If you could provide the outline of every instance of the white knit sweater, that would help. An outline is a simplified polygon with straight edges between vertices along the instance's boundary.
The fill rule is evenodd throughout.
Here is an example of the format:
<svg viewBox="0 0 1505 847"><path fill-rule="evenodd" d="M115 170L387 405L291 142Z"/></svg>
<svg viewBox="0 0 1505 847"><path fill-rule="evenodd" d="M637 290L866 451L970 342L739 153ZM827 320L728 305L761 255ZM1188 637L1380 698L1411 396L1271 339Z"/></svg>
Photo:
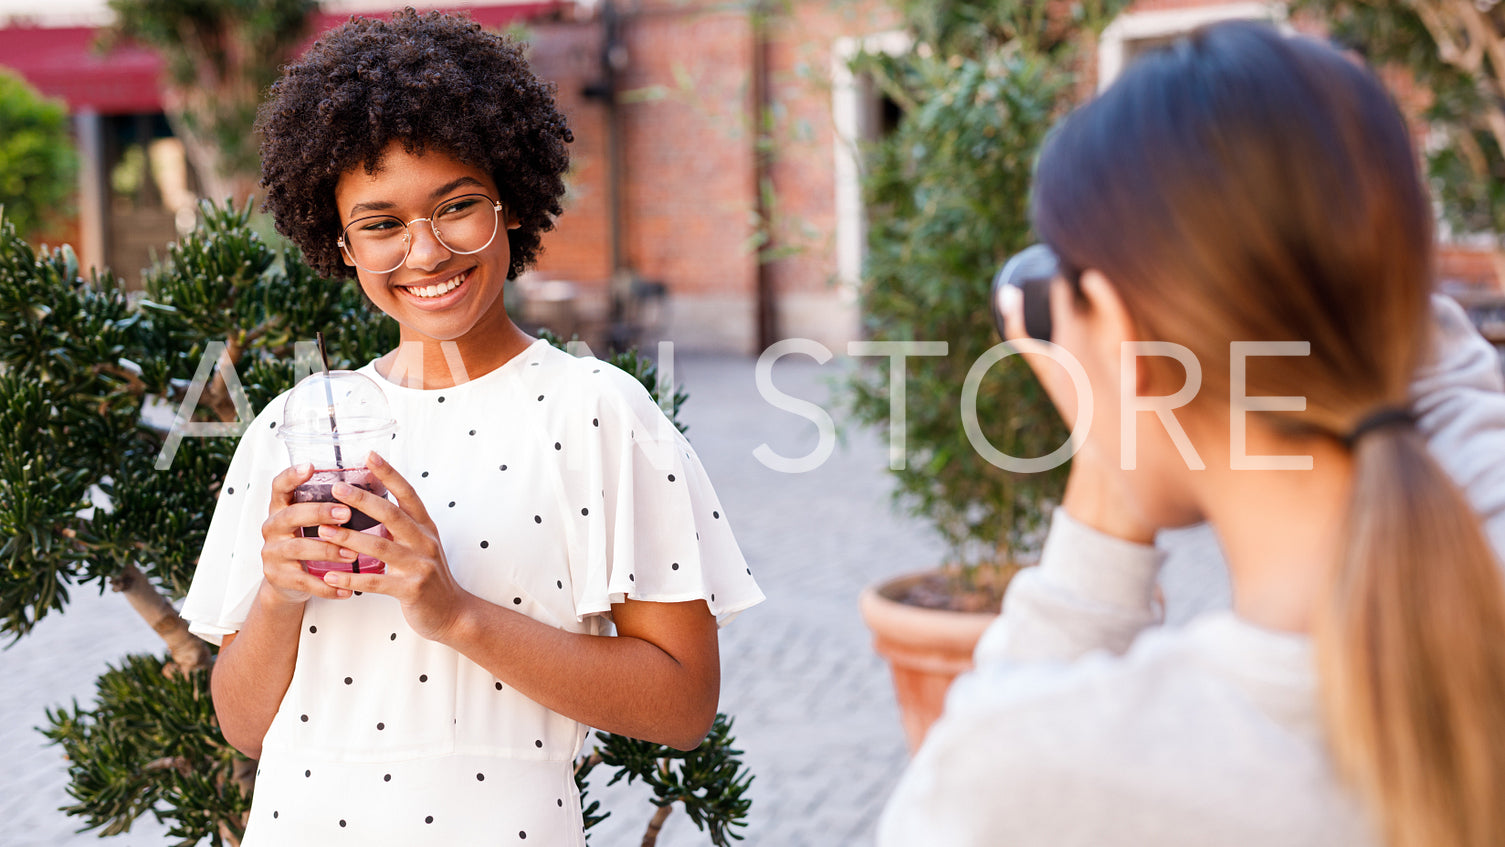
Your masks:
<svg viewBox="0 0 1505 847"><path fill-rule="evenodd" d="M953 684L945 711L899 783L880 821L878 843L883 847L1002 845L1009 847L1209 847L1367 847L1380 842L1356 801L1336 779L1324 746L1309 639L1257 628L1226 610L1226 596L1194 598L1194 603L1223 607L1189 611L1171 595L1171 618L1191 619L1185 626L1161 626L1152 593L1161 568L1224 568L1208 530L1162 534L1162 549L1133 544L1092 531L1058 510L1039 566L1015 577L1000 617L976 648L976 669ZM1505 551L1505 396L1499 360L1452 301L1436 298L1438 353L1413 385L1414 408L1430 447L1482 517L1496 551Z"/></svg>

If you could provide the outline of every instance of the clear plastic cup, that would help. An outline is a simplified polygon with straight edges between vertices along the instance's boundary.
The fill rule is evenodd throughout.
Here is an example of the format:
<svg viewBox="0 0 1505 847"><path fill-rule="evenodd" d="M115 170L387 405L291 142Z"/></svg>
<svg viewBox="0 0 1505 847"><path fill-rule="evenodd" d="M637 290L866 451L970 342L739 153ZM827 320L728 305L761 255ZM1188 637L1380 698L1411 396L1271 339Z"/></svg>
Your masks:
<svg viewBox="0 0 1505 847"><path fill-rule="evenodd" d="M314 373L299 382L288 396L279 435L286 445L291 465L310 464L314 470L312 477L293 491L293 502L334 502L333 485L343 482L386 498L387 490L365 464L368 453L383 449L393 437L396 427L384 395L376 382L351 370ZM308 560L301 562L307 572L318 577L328 572L383 573L386 563L362 553L355 562ZM342 525L350 529L389 538L386 528L364 512L353 509L351 518ZM318 526L302 527L303 537L318 537Z"/></svg>

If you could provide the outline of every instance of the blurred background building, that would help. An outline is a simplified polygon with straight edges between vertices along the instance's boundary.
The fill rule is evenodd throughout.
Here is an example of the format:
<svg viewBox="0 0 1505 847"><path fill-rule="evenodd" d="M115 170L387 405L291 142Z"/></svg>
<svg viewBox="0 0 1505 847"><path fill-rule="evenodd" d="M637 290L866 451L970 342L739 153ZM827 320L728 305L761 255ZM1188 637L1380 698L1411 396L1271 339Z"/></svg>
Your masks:
<svg viewBox="0 0 1505 847"><path fill-rule="evenodd" d="M857 51L901 50L908 44L895 4L881 0L420 0L324 0L313 26L314 36L355 14L383 14L401 6L466 11L489 29L521 28L538 74L557 83L559 100L576 133L566 209L535 271L519 283L527 316L596 343L669 339L690 347L752 354L785 337L815 338L837 352L861 333L857 283L863 260L863 219L856 150L862 140L878 137L897 118L897 108L846 65ZM162 61L149 49L127 45L102 53L96 42L112 16L104 0L0 0L0 64L13 68L45 95L67 101L81 158L76 221L66 236L86 261L135 279L160 247L192 225L201 182L163 112ZM1212 19L1282 17L1281 7L1255 2L1140 0L1105 33L1098 48L1098 81L1104 85L1137 53ZM1498 257L1492 246L1454 237L1441 266L1444 285L1467 295L1499 288Z"/></svg>

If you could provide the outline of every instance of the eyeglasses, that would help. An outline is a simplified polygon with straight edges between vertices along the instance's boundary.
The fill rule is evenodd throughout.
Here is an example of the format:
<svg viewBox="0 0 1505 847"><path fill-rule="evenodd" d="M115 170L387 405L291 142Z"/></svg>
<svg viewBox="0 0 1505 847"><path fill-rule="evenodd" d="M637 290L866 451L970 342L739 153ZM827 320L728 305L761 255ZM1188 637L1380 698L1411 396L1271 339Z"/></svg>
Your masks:
<svg viewBox="0 0 1505 847"><path fill-rule="evenodd" d="M1000 338L1006 338L1003 291L1011 286L1022 291L1024 328L1027 335L1038 340L1049 341L1053 332L1050 307L1050 286L1052 281L1063 274L1062 263L1053 250L1044 244L1035 244L1013 255L995 276L992 287L991 303L994 322Z"/></svg>
<svg viewBox="0 0 1505 847"><path fill-rule="evenodd" d="M405 222L396 216L379 215L360 218L347 225L338 240L338 245L356 266L370 273L381 274L394 271L405 263L413 241L411 226L420 222L427 222L438 242L452 254L468 255L482 251L492 243L499 228L498 222L504 207L502 203L482 194L466 194L447 199L436 206L430 216Z"/></svg>

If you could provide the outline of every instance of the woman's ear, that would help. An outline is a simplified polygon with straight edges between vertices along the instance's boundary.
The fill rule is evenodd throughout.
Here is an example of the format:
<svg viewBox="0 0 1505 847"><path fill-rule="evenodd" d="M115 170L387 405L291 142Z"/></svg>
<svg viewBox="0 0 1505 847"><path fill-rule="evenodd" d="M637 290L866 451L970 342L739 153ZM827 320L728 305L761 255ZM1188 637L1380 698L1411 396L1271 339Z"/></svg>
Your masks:
<svg viewBox="0 0 1505 847"><path fill-rule="evenodd" d="M1108 357L1104 361L1111 363L1119 361L1124 342L1148 341L1127 308L1116 286L1101 271L1089 270L1083 273L1081 280L1082 293L1093 313L1092 343L1095 347L1094 354ZM1169 395L1180 391L1186 383L1187 377L1184 365L1172 365L1172 357L1142 352L1133 357L1136 371L1133 375L1135 396Z"/></svg>
<svg viewBox="0 0 1505 847"><path fill-rule="evenodd" d="M1079 312L1085 312L1090 335L1086 341L1095 356L1112 371L1116 371L1124 342L1140 341L1138 330L1117 289L1101 271L1087 269L1080 277L1081 296L1086 302L1085 307L1078 305ZM1143 357L1136 357L1135 390L1137 394L1143 387L1149 375L1144 372Z"/></svg>

